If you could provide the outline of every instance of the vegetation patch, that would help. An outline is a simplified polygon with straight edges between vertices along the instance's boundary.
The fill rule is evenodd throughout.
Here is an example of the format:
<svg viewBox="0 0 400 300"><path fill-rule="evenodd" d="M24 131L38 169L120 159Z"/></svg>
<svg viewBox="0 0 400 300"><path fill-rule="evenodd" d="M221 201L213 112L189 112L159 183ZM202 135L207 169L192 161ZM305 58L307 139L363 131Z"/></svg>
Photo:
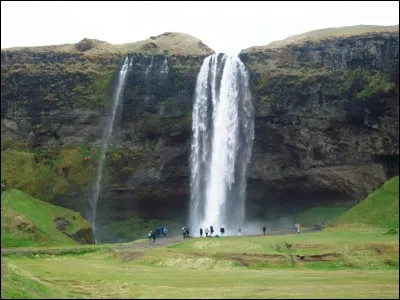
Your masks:
<svg viewBox="0 0 400 300"><path fill-rule="evenodd" d="M381 188L380 188L371 194L364 200L331 222L331 226L342 226L348 224L363 224L376 227L389 228L399 228L399 176L396 176L384 183Z"/></svg>
<svg viewBox="0 0 400 300"><path fill-rule="evenodd" d="M8 247L35 246L62 245L72 245L80 243L93 243L93 235L88 222L77 212L50 204L35 198L21 191L14 189L8 189L1 194L1 247ZM76 233L82 230L86 233L84 237L76 238Z"/></svg>

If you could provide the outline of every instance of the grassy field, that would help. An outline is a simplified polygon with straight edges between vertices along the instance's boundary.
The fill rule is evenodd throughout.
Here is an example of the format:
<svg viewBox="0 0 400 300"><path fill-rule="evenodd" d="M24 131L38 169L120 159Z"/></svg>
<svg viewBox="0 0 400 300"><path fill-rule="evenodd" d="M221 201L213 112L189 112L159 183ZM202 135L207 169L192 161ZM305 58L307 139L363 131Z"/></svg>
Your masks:
<svg viewBox="0 0 400 300"><path fill-rule="evenodd" d="M14 189L9 189L1 193L1 247L16 247L62 245L76 245L79 243L67 235L74 234L80 230L90 229L90 224L77 212L50 204L46 202L39 200L21 191ZM60 229L56 229L58 224Z"/></svg>
<svg viewBox="0 0 400 300"><path fill-rule="evenodd" d="M344 224L365 224L370 226L374 226L382 228L392 228L398 230L399 226L399 176L396 176L386 182L382 187L371 194L364 200L337 218L332 221L332 225L337 226Z"/></svg>
<svg viewBox="0 0 400 300"><path fill-rule="evenodd" d="M30 255L20 254L13 254L2 257L2 297L11 298L73 298L77 297L92 298L272 298L397 298L399 291L398 235L385 235L385 229L357 228L339 229L334 228L320 232L275 236L208 238L193 238L168 247L152 248L139 248L131 247L116 249L108 247L99 248L95 251L86 251L60 254L50 253Z"/></svg>
<svg viewBox="0 0 400 300"><path fill-rule="evenodd" d="M335 219L336 224L321 231L313 231L281 235L201 238L189 238L167 246L151 245L145 239L123 244L83 245L63 245L60 239L57 247L25 248L3 250L1 261L1 298L243 298L398 298L399 292L398 176L391 179L365 200ZM55 208L41 207L38 201L13 190L9 191L25 197L22 204L3 191L2 198L2 215L4 206L29 215L39 224ZM301 213L296 217L310 219L312 223L333 218L341 213L345 208L315 208ZM43 221L41 228L49 232L50 224ZM8 221L18 220L18 216L8 215Z"/></svg>

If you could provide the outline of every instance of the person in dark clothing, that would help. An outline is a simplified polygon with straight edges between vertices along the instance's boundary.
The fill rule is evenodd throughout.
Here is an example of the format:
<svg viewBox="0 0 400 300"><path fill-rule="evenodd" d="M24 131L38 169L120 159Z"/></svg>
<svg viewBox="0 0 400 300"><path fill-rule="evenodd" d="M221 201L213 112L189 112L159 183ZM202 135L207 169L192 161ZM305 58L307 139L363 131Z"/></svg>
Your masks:
<svg viewBox="0 0 400 300"><path fill-rule="evenodd" d="M153 230L152 235L153 239L153 243L155 243L156 237L156 232L157 231Z"/></svg>
<svg viewBox="0 0 400 300"><path fill-rule="evenodd" d="M188 232L190 232L190 228L188 227L186 227L186 237L189 237L190 233Z"/></svg>
<svg viewBox="0 0 400 300"><path fill-rule="evenodd" d="M202 237L203 233L203 229L201 227L200 229L200 237Z"/></svg>
<svg viewBox="0 0 400 300"><path fill-rule="evenodd" d="M225 232L225 228L223 227L220 228L221 237L223 237Z"/></svg>
<svg viewBox="0 0 400 300"><path fill-rule="evenodd" d="M161 237L161 227L159 224L156 229L156 233L157 237Z"/></svg>
<svg viewBox="0 0 400 300"><path fill-rule="evenodd" d="M210 227L210 236L213 237L214 229L212 225Z"/></svg>
<svg viewBox="0 0 400 300"><path fill-rule="evenodd" d="M185 240L186 236L186 227L183 227L182 230L183 237Z"/></svg>
<svg viewBox="0 0 400 300"><path fill-rule="evenodd" d="M265 235L266 231L266 226L264 225L262 229L263 231L263 235Z"/></svg>

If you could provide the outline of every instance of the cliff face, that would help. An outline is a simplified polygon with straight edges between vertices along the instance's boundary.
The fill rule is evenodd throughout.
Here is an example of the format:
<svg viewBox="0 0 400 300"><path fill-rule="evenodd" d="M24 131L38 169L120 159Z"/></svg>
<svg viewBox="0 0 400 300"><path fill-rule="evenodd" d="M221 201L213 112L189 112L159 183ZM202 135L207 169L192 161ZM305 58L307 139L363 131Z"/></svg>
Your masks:
<svg viewBox="0 0 400 300"><path fill-rule="evenodd" d="M19 188L39 198L78 210L87 215L90 210L88 200L97 165L98 151L118 71L127 52L133 59L133 68L128 74L122 107L118 112L113 134L107 153L102 196L99 201L100 218L126 219L138 212L146 218L186 220L189 198L189 161L191 137L191 115L196 78L203 59L213 51L197 40L188 40L187 35L178 43L174 34L168 33L144 42L117 47L99 41L85 40L75 46L65 45L56 49L38 48L1 50L2 181L8 186ZM358 201L398 171L398 32L338 38L277 48L257 47L245 50L239 55L249 70L253 97L256 110L255 139L252 158L248 173L248 216L264 217L284 207L297 207ZM170 36L174 36L174 45L197 45L185 55L185 46L180 54L176 48L165 49Z"/></svg>
<svg viewBox="0 0 400 300"><path fill-rule="evenodd" d="M399 117L398 113L399 39L397 34L369 34L353 37L333 39L287 46L282 48L253 47L242 52L241 57L250 70L256 111L256 138L249 174L249 192L257 205L263 204L265 209L288 204L294 207L301 207L329 202L357 201L382 184L385 180L398 172L398 143Z"/></svg>

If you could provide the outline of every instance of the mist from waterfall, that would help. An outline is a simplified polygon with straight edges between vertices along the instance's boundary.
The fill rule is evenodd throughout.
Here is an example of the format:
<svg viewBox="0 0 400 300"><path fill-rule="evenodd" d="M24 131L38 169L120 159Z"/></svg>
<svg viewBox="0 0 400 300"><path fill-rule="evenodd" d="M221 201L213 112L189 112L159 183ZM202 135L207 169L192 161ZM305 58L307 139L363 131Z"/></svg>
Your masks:
<svg viewBox="0 0 400 300"><path fill-rule="evenodd" d="M243 226L245 221L246 175L247 165L250 159L254 135L254 114L247 73L243 64L236 55L215 54L205 58L197 79L193 112L192 130L193 134L190 163L191 171L191 195L189 220L191 229L197 232L200 227L204 228L213 225L217 233L222 225L229 231L236 230L237 226Z"/></svg>
<svg viewBox="0 0 400 300"><path fill-rule="evenodd" d="M113 131L113 127L118 106L120 105L125 84L126 80L127 71L132 65L132 57L130 63L127 55L119 73L118 82L113 98L111 110L111 113L109 117L106 122L101 144L100 155L98 163L97 174L96 180L92 190L91 206L92 208L92 218L91 222L92 228L96 238L96 222L97 206L99 195L101 189L101 185L103 169L104 161L107 149L108 143Z"/></svg>

